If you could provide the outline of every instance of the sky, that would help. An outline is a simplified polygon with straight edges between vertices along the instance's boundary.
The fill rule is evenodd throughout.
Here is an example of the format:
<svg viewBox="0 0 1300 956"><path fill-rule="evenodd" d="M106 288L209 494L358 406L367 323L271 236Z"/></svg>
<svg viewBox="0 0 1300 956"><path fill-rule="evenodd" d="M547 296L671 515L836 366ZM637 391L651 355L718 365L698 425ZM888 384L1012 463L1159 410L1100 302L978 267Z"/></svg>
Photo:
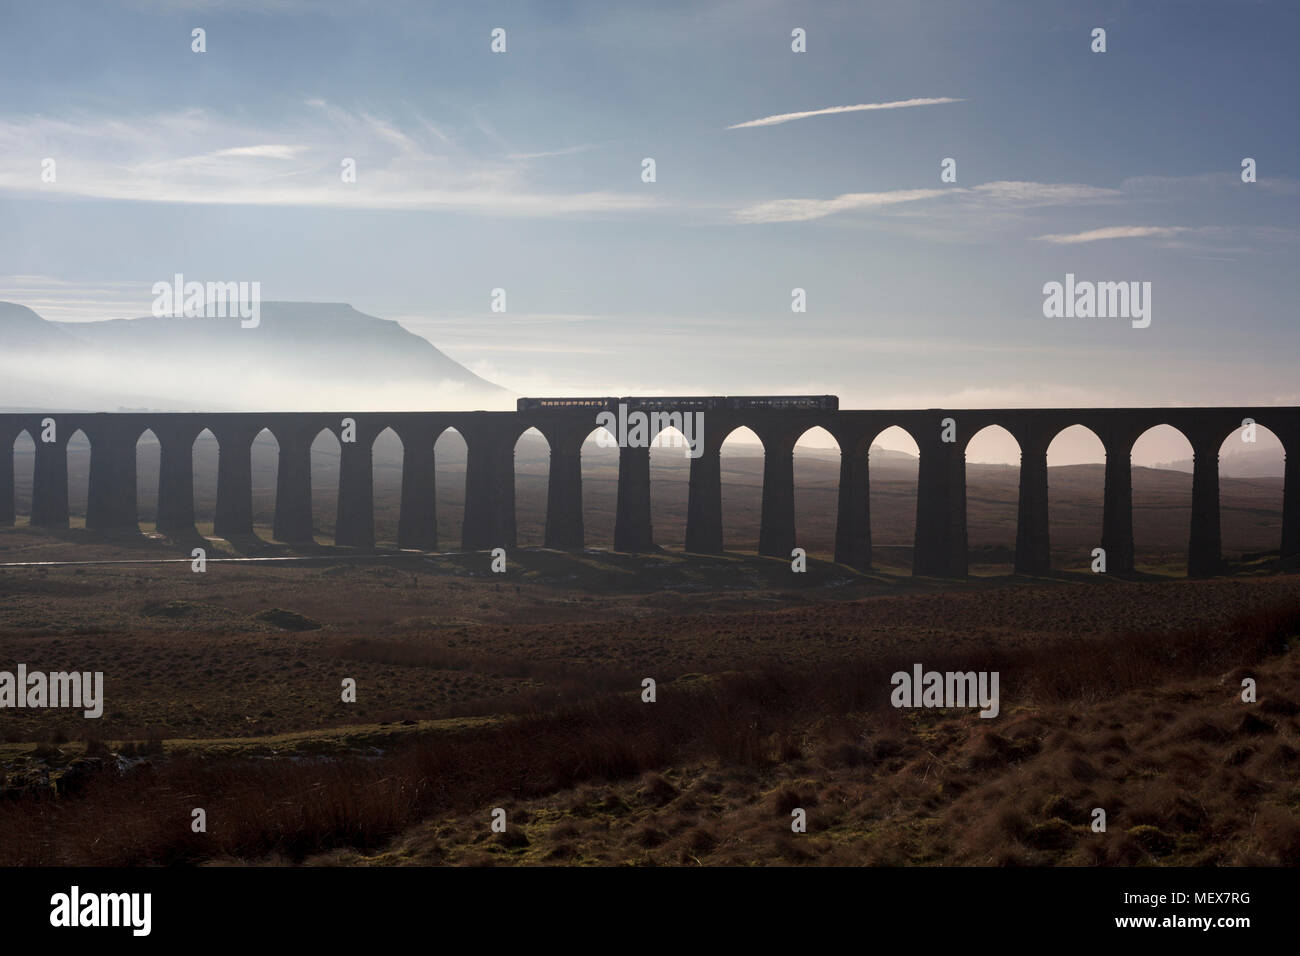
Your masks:
<svg viewBox="0 0 1300 956"><path fill-rule="evenodd" d="M263 299L344 302L401 323L483 377L524 395L835 393L845 408L1235 404L1299 404L1295 283L1300 180L1295 103L1300 6L1289 2L833 2L364 4L286 0L28 4L0 1L0 295L56 320L85 321L147 314L158 280L260 281ZM1045 285L1070 275L1081 281L1150 283L1150 319L1045 317ZM1185 457L1177 443L1151 451L1157 461ZM493 289L505 289L505 312L492 312ZM1241 181L1246 157L1255 160L1256 182ZM803 289L807 311L792 312L793 290ZM42 182L43 160L55 160L55 182ZM193 29L205 30L206 52L193 51ZM955 182L940 178L943 160L955 160ZM1105 29L1106 52L1093 52L1095 29ZM505 52L492 51L493 30L504 30ZM804 30L806 51L793 51L793 30ZM356 182L340 175L346 159L355 160Z"/></svg>

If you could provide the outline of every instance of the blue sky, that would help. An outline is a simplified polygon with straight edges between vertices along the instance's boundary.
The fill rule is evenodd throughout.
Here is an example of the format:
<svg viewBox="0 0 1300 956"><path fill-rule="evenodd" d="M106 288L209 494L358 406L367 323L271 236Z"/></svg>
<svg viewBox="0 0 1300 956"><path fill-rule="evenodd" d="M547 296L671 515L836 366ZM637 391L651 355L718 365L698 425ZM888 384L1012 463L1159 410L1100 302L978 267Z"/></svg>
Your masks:
<svg viewBox="0 0 1300 956"><path fill-rule="evenodd" d="M140 2L5 4L0 8L0 297L28 304L49 318L84 320L146 314L159 279L260 280L263 298L345 302L415 330L476 372L520 393L837 392L847 407L1298 403L1296 293L1298 183L1295 105L1300 8L1294 3L1243 2L555 3ZM1151 281L1152 325L1137 330L1121 319L1045 319L1042 286L1069 274L1096 281ZM849 111L729 128L782 114L919 100L944 102ZM1242 157L1258 161L1258 182L1240 182ZM507 289L507 313L490 312L491 289ZM808 313L791 313L792 288L806 289ZM1107 30L1107 53L1090 52L1092 28ZM342 158L357 159L357 183L340 181ZM207 53L191 52L192 28L206 29ZM807 53L790 51L793 28L807 30ZM957 182L939 181L943 158L956 159ZM57 182L40 182L44 157L57 160ZM494 27L506 29L506 53L489 51ZM657 182L641 182L642 158L655 158Z"/></svg>

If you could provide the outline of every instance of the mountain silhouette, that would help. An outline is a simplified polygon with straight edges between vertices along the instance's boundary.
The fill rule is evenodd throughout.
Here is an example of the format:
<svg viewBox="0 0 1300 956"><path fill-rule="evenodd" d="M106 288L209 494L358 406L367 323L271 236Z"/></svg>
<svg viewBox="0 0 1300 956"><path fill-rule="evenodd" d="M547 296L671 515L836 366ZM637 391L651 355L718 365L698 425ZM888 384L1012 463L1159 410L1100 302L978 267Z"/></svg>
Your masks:
<svg viewBox="0 0 1300 956"><path fill-rule="evenodd" d="M262 302L259 325L244 329L239 318L146 317L88 322L54 322L17 303L0 302L0 405L112 411L125 406L164 409L242 410L251 409L510 408L512 394L480 377L398 323L364 314L344 303Z"/></svg>

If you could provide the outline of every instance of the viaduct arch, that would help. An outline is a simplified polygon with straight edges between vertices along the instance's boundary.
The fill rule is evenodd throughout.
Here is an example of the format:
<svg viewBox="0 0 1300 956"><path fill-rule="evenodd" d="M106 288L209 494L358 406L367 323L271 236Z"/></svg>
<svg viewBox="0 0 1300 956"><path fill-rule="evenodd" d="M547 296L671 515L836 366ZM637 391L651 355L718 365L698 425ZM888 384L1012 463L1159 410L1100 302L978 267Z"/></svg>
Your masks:
<svg viewBox="0 0 1300 956"><path fill-rule="evenodd" d="M214 534L224 537L252 535L251 443L266 428L280 444L274 526L275 537L290 542L311 540L311 442L325 428L344 438L345 419L352 422L351 440L342 442L335 544L360 548L374 547L372 444L383 430L391 427L403 445L399 547L436 550L438 542L434 495L434 443L447 428L461 433L467 445L466 493L461 547L469 551L516 546L514 450L519 437L531 427L542 433L551 449L544 545L558 550L583 547L581 444L596 428L591 408L547 407L511 412L112 413L0 414L0 504L0 525L14 524L14 441L24 430L36 440L31 522L34 526L68 527L67 439L80 429L92 444L86 527L98 531L136 529L136 442L149 429L161 444L157 526L169 534L194 533L192 447L199 433L208 428L220 445ZM987 426L1000 425L1021 448L1015 571L1035 575L1049 570L1047 447L1055 436L1072 425L1084 425L1102 441L1106 454L1102 540L1111 573L1133 572L1131 452L1136 439L1154 425L1171 424L1191 442L1194 458L1188 569L1191 576L1214 574L1221 566L1219 451L1225 440L1249 419L1270 430L1285 448L1285 471L1280 553L1286 559L1300 554L1300 407L1256 407L858 410L729 407L706 412L698 456L691 458L685 548L694 553L716 554L723 551L720 444L735 428L746 427L758 435L765 449L759 552L787 559L795 543L793 450L800 434L820 425L838 442L841 454L834 560L863 570L872 564L868 453L873 439L891 425L906 429L920 448L913 572L925 576L964 577L967 571L965 451L970 438ZM620 448L615 549L631 552L652 550L648 447ZM646 398L638 408L672 412L674 407Z"/></svg>

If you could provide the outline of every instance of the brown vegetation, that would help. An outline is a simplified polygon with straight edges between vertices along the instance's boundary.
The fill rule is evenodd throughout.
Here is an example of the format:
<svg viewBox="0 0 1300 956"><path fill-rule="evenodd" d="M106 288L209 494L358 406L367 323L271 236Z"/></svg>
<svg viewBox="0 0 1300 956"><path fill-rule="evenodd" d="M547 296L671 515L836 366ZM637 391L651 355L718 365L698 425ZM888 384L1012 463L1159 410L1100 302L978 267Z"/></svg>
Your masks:
<svg viewBox="0 0 1300 956"><path fill-rule="evenodd" d="M165 863L235 860L289 860L406 862L1013 863L1298 863L1300 789L1295 784L1300 728L1300 663L1284 650L1300 629L1300 604L1292 603L1213 626L973 653L955 652L942 641L823 670L774 664L660 685L657 703L644 704L635 691L608 693L475 729L429 735L379 756L288 760L152 758L123 773L102 772L83 782L76 796L21 797L0 803L0 861L8 865ZM1002 673L1003 716L991 722L969 712L897 711L888 707L889 674L917 662L938 670L996 669ZM492 806L508 809L511 836L495 839L487 827ZM1260 703L1240 702L1240 677L1253 673L1260 682ZM1087 827L1093 806L1107 809L1109 831L1096 835ZM808 810L808 834L790 833L789 810ZM193 807L207 812L208 833L189 832Z"/></svg>

